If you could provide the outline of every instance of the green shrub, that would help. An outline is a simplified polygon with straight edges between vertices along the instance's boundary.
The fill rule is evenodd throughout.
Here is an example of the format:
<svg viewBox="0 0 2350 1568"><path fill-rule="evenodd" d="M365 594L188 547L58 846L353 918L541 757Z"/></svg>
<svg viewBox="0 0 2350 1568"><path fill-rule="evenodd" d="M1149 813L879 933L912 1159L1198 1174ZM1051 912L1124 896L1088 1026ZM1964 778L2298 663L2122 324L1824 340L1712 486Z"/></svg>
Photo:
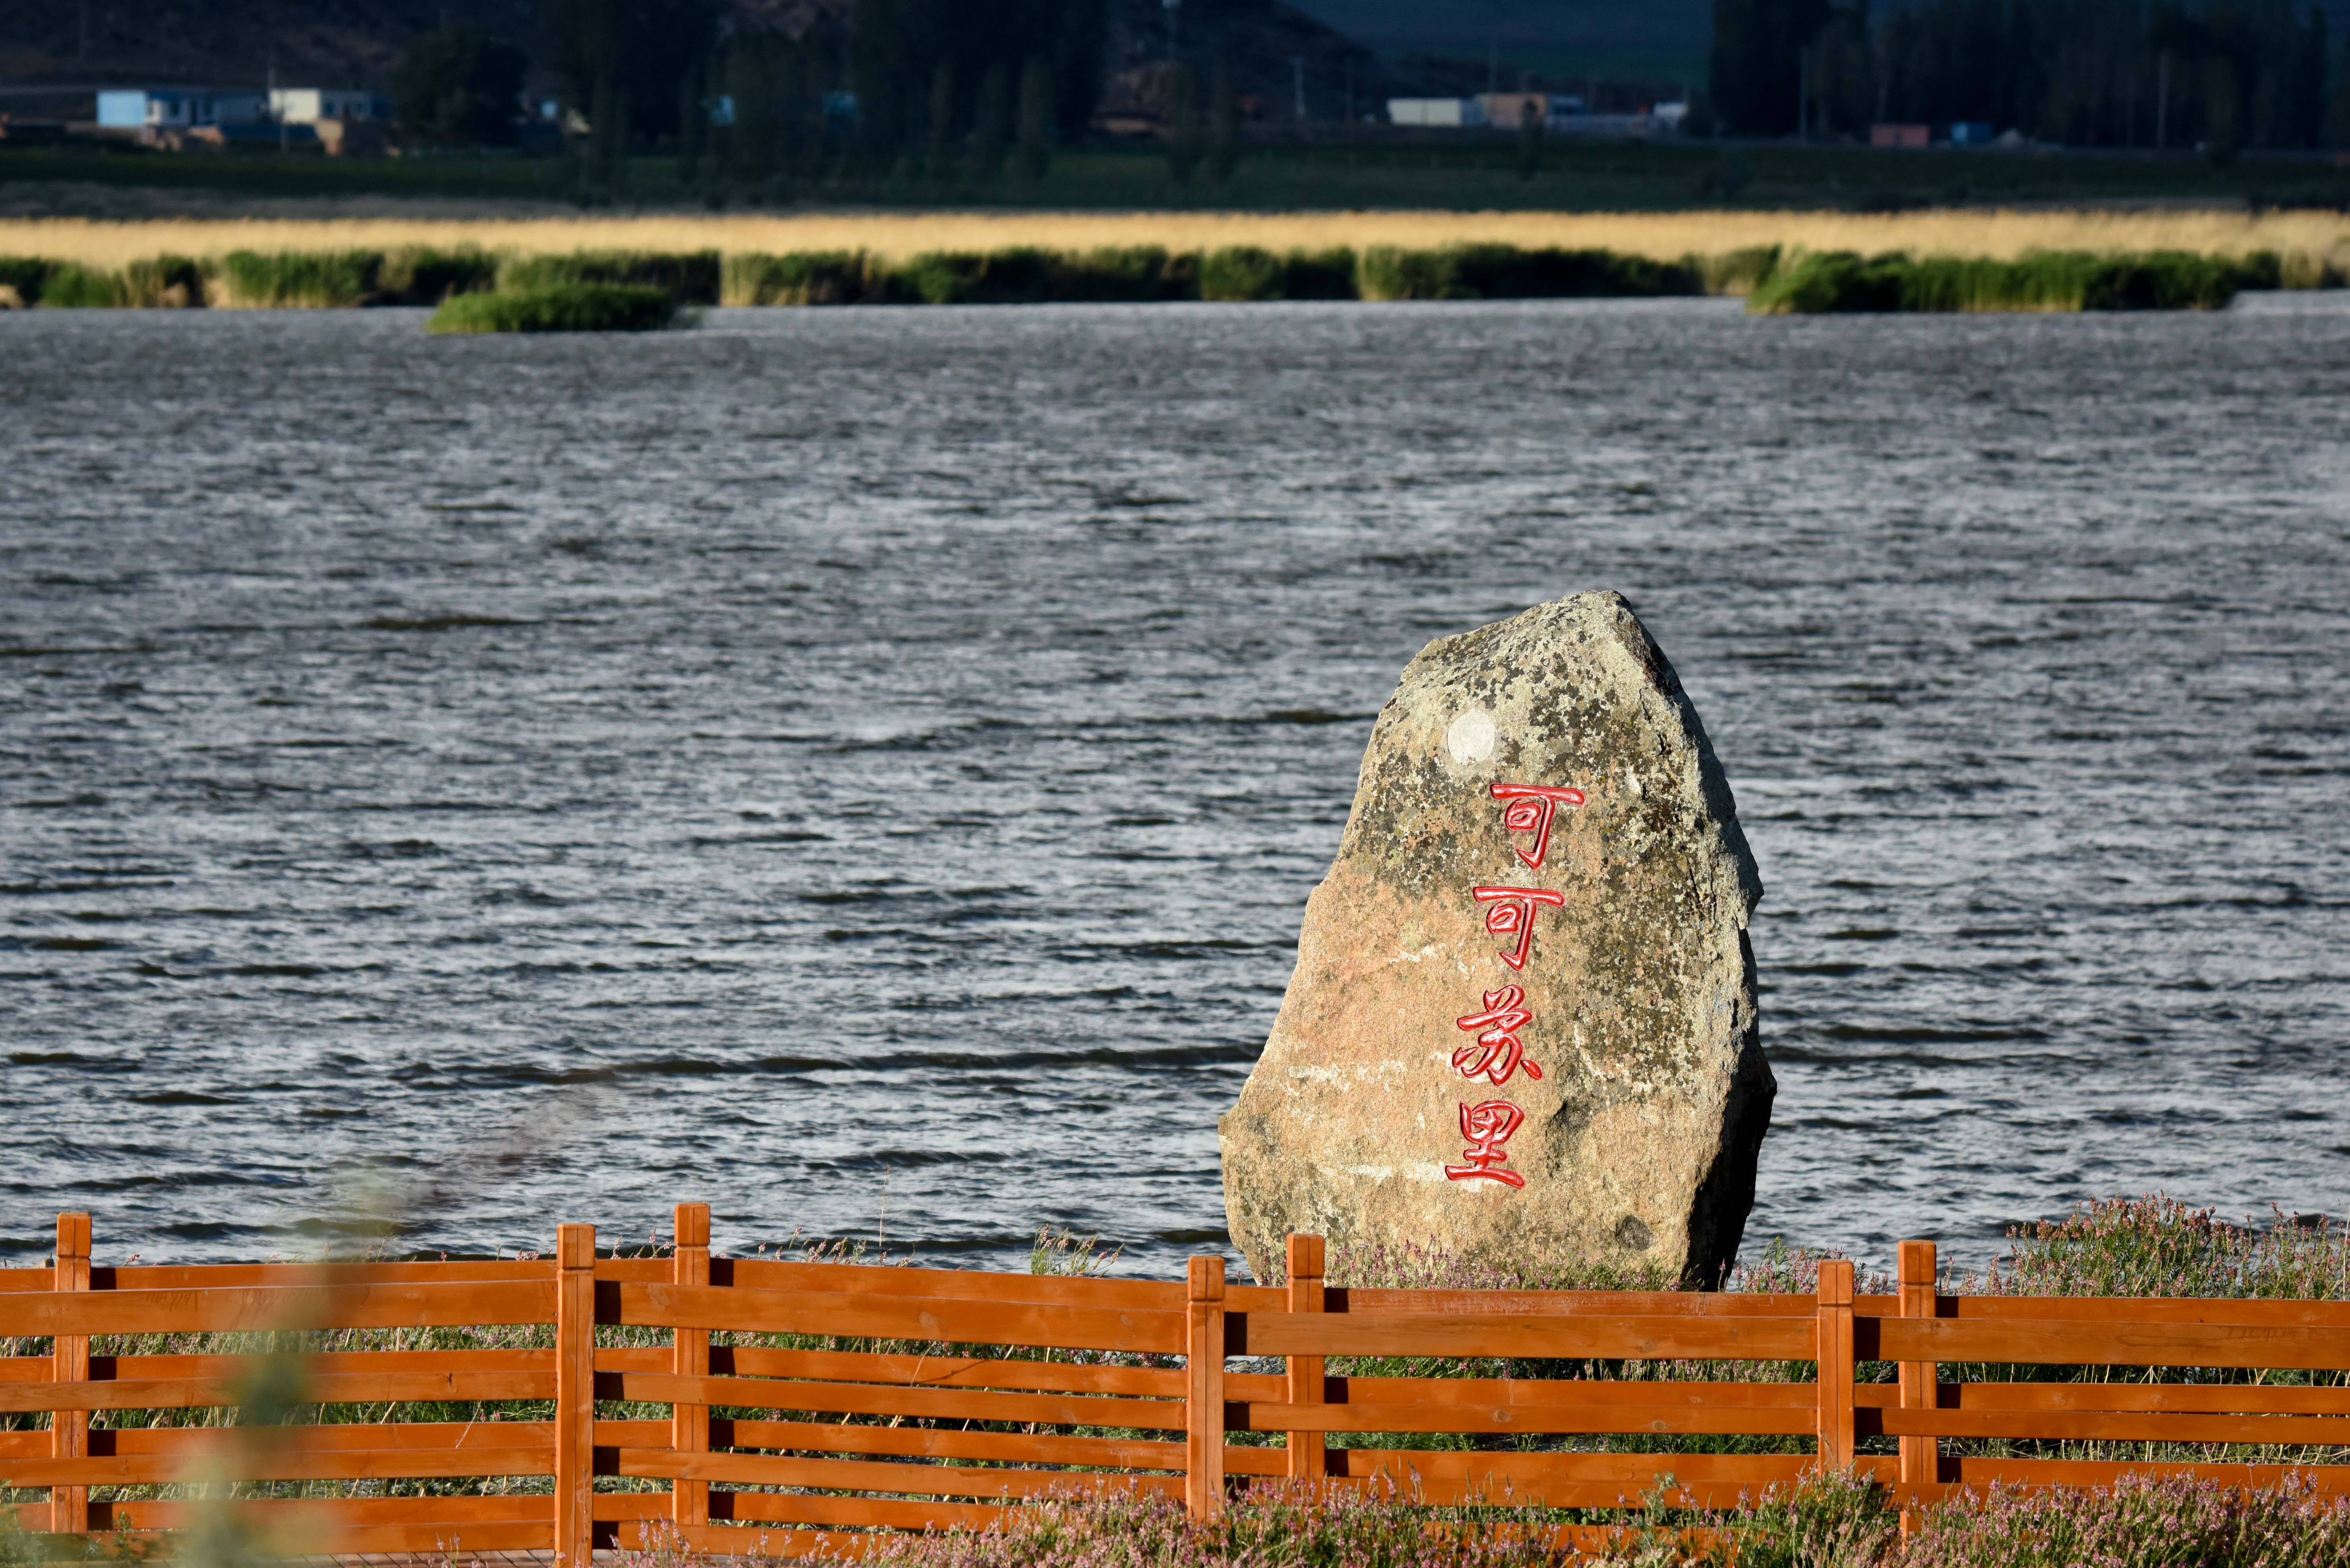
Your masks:
<svg viewBox="0 0 2350 1568"><path fill-rule="evenodd" d="M380 251L261 253L241 250L230 253L219 265L229 305L250 307L348 307L367 305L375 299L385 258Z"/></svg>
<svg viewBox="0 0 2350 1568"><path fill-rule="evenodd" d="M378 275L382 302L408 305L437 305L455 295L488 291L495 286L499 258L472 246L444 252L427 246L408 246L388 254Z"/></svg>
<svg viewBox="0 0 2350 1568"><path fill-rule="evenodd" d="M1045 251L1031 247L1015 247L989 253L985 257L972 297L974 303L1001 304L1041 303L1052 298L1057 258Z"/></svg>
<svg viewBox="0 0 2350 1568"><path fill-rule="evenodd" d="M684 254L608 250L577 252L562 255L511 255L504 259L497 273L497 289L508 293L530 293L570 284L629 286L661 289L682 303L713 305L720 301L723 268L720 254L715 249Z"/></svg>
<svg viewBox="0 0 2350 1568"><path fill-rule="evenodd" d="M1175 300L1198 300L1201 296L1200 282L1202 256L1197 250L1172 254L1168 256L1161 276L1161 298Z"/></svg>
<svg viewBox="0 0 2350 1568"><path fill-rule="evenodd" d="M723 303L734 306L821 306L856 303L866 295L868 264L863 252L811 252L778 255L757 253L728 254L723 263L721 297Z"/></svg>
<svg viewBox="0 0 2350 1568"><path fill-rule="evenodd" d="M1928 258L1911 264L1903 257L1893 309L1931 313L2023 312L2068 312L2081 309L2089 274L2088 258L2074 253L2039 253L2011 264L1980 258Z"/></svg>
<svg viewBox="0 0 2350 1568"><path fill-rule="evenodd" d="M1516 298L1610 297L1697 294L1702 290L1702 279L1692 268L1600 250L1523 249L1501 244L1457 246L1440 254L1448 297Z"/></svg>
<svg viewBox="0 0 2350 1568"><path fill-rule="evenodd" d="M2274 291L2282 287L2282 263L2279 254L2272 250L2262 250L2244 255L2236 265L2239 289L2244 291Z"/></svg>
<svg viewBox="0 0 2350 1568"><path fill-rule="evenodd" d="M1055 271L1053 258L1039 249L1017 248L990 253L928 252L886 272L880 294L887 302L938 305L1040 303L1049 297Z"/></svg>
<svg viewBox="0 0 2350 1568"><path fill-rule="evenodd" d="M1212 301L1265 301L1284 298L1287 270L1283 262L1267 251L1251 246L1229 246L1210 253L1202 258L1200 272L1201 298Z"/></svg>
<svg viewBox="0 0 2350 1568"><path fill-rule="evenodd" d="M1395 246L1370 246L1361 253L1357 272L1358 296L1367 300L1417 300L1467 297L1451 278L1444 253L1430 251L1408 251Z"/></svg>
<svg viewBox="0 0 2350 1568"><path fill-rule="evenodd" d="M2241 267L2226 260L2178 252L2158 252L2139 255L2098 258L2090 269L2082 308L2091 310L2223 309L2243 286Z"/></svg>
<svg viewBox="0 0 2350 1568"><path fill-rule="evenodd" d="M1161 246L1101 248L1056 257L1051 297L1070 302L1143 302L1197 295L1196 276L1179 279L1170 275L1170 257Z"/></svg>
<svg viewBox="0 0 2350 1568"><path fill-rule="evenodd" d="M1286 259L1285 296L1292 299L1357 299L1357 256L1350 247L1336 247L1315 252L1293 252Z"/></svg>
<svg viewBox="0 0 2350 1568"><path fill-rule="evenodd" d="M70 263L62 263L53 265L40 287L38 303L42 307L99 308L121 306L128 301L124 282L119 275Z"/></svg>
<svg viewBox="0 0 2350 1568"><path fill-rule="evenodd" d="M0 306L8 308L25 308L37 305L54 265L36 257L0 256Z"/></svg>
<svg viewBox="0 0 2350 1568"><path fill-rule="evenodd" d="M1939 257L1918 261L1898 254L1864 259L1852 252L1812 254L1775 272L1748 296L1748 309L1760 314L1808 314L1862 312L2054 312L2225 307L2243 283L2240 264L2178 252L2106 256L2075 252L2037 252L2012 262Z"/></svg>
<svg viewBox="0 0 2350 1568"><path fill-rule="evenodd" d="M1706 291L1707 280L1700 266L1687 262L1667 263L1601 250L1526 249L1504 244L1461 244L1430 251L1408 251L1394 247L1371 247L1363 253L1358 276L1360 296L1368 299L1411 299L1623 297L1693 295Z"/></svg>
<svg viewBox="0 0 2350 1568"><path fill-rule="evenodd" d="M122 274L124 303L143 307L195 307L205 304L203 274L198 263L187 257L168 255L130 263Z"/></svg>
<svg viewBox="0 0 2350 1568"><path fill-rule="evenodd" d="M678 301L664 289L639 286L574 283L530 290L459 294L447 298L428 323L428 330L436 333L643 331L668 326L677 314Z"/></svg>

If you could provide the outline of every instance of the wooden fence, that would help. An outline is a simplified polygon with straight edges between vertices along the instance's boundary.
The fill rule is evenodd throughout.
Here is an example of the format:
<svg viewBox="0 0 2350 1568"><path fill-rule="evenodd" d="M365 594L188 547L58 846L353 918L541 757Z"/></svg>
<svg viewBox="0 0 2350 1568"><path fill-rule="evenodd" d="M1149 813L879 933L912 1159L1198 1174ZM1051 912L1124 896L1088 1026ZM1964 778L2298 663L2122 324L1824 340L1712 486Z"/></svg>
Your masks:
<svg viewBox="0 0 2350 1568"><path fill-rule="evenodd" d="M0 1271L0 1337L51 1340L50 1355L0 1357L0 1485L47 1495L19 1509L25 1525L66 1532L153 1532L189 1524L199 1483L400 1481L432 1495L243 1498L230 1506L286 1551L341 1553L552 1551L570 1563L658 1519L710 1552L857 1554L881 1530L987 1525L1009 1501L1053 1489L1140 1486L1213 1517L1237 1490L1281 1477L1394 1483L1422 1499L1607 1509L1635 1504L1670 1477L1675 1503L1718 1509L1822 1467L1856 1467L1908 1504L1991 1483L2098 1485L2128 1469L2272 1485L2288 1467L1946 1456L1938 1441L2000 1438L2323 1448L2350 1447L2350 1386L2165 1380L2158 1368L2350 1369L2350 1303L1939 1296L1932 1242L1904 1243L1898 1295L1855 1296L1850 1263L1823 1263L1816 1294L1451 1292L1325 1288L1320 1239L1292 1237L1284 1288L1228 1285L1220 1258L1193 1258L1182 1283L712 1258L706 1207L684 1205L670 1257L598 1257L592 1227L566 1224L549 1260L329 1265L93 1266L88 1216L61 1216L54 1267ZM1779 1380L1335 1376L1327 1357L1754 1363ZM535 1341L514 1348L92 1354L93 1337L440 1329ZM1621 1435L1796 1438L1799 1453L1514 1451L1497 1441ZM269 1405L372 1407L374 1418L251 1426L109 1424L104 1412L247 1412ZM446 1402L551 1408L552 1419L397 1420L398 1407ZM1470 1448L1347 1447L1343 1434L1476 1434ZM866 1350L712 1344L712 1334L868 1342ZM2158 1369L2132 1382L2047 1381L2075 1365ZM2043 1376L1944 1384L1946 1363L1992 1364ZM2293 1466L2326 1492L2350 1495L2350 1463ZM668 1405L667 1419L600 1418L599 1400ZM1281 1357L1281 1372L1229 1370L1229 1357ZM1898 1382L1856 1382L1864 1363L1897 1364ZM105 1501L94 1491L178 1490L181 1496ZM1898 1439L1898 1455L1857 1452L1868 1438Z"/></svg>

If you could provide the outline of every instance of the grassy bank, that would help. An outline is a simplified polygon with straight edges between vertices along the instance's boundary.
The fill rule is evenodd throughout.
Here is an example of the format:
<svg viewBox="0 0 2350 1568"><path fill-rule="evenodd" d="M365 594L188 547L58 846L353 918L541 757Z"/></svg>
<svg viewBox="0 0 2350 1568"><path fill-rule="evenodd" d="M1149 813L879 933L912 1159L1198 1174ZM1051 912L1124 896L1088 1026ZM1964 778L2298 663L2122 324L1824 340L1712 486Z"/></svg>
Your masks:
<svg viewBox="0 0 2350 1568"><path fill-rule="evenodd" d="M2011 261L1887 255L1866 258L1846 252L1804 256L1765 275L1749 296L1749 308L1760 314L2059 312L2223 308L2243 289L2281 287L2288 270L2279 256L2267 253L2240 260L2173 252L2116 255L2049 252ZM2296 260L2296 286L2340 287L2340 273Z"/></svg>
<svg viewBox="0 0 2350 1568"><path fill-rule="evenodd" d="M2305 252L2226 254L2033 253L2016 260L1808 252L1765 244L1664 260L1598 248L1530 247L1491 242L1419 247L1382 244L1275 250L1253 244L1181 252L1155 245L921 252L902 260L872 251L666 253L607 249L550 254L408 246L395 251L238 251L196 262L176 255L134 261L117 270L65 259L0 256L0 303L30 307L201 306L315 308L443 303L435 330L575 330L590 319L643 326L655 296L678 306L997 305L1114 301L1443 300L1645 297L1743 294L1757 313L2060 311L2224 307L2242 288L2341 287L2345 267Z"/></svg>
<svg viewBox="0 0 2350 1568"><path fill-rule="evenodd" d="M2237 258L2265 251L2350 267L2350 218L2333 212L2272 212L2255 217L2240 209L2151 212L2042 211L1920 211L1885 214L1791 211L1714 210L1673 213L1460 212L1430 211L1252 213L1232 211L1089 213L1058 211L811 213L795 216L711 214L526 220L161 221L104 223L79 219L0 219L0 255L32 255L112 271L159 254L201 257L251 253L405 252L529 256L593 252L679 254L714 251L723 255L859 254L895 265L929 253L991 254L1028 248L1064 254L1155 247L1173 254L1251 247L1277 254L1389 246L1418 251L1496 244L1525 250L1602 251L1663 263L1773 247L1784 252L1888 254L2012 260L2034 251L2128 254L2168 250Z"/></svg>

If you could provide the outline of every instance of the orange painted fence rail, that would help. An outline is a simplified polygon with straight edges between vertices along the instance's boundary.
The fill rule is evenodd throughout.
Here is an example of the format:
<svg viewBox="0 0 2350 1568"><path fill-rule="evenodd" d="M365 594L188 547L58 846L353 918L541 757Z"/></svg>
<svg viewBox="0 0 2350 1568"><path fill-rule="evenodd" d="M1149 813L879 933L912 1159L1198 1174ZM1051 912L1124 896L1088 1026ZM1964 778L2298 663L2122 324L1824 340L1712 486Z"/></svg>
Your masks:
<svg viewBox="0 0 2350 1568"><path fill-rule="evenodd" d="M1904 1243L1897 1295L1855 1295L1849 1262L1823 1263L1816 1294L1351 1290L1325 1285L1321 1239L1292 1237L1284 1288L1228 1285L1220 1258L1194 1257L1181 1283L712 1257L705 1206L681 1205L670 1257L598 1257L591 1226L563 1225L553 1258L506 1262L105 1267L92 1264L88 1216L60 1216L53 1268L0 1270L0 1338L50 1340L50 1355L0 1357L0 1484L47 1499L18 1505L27 1528L135 1535L185 1527L203 1505L186 1497L101 1500L93 1491L277 1481L475 1483L470 1493L239 1500L248 1522L307 1553L553 1551L572 1565L659 1519L698 1549L749 1555L858 1554L879 1531L985 1526L1018 1497L1076 1487L1154 1489L1211 1518L1237 1490L1284 1477L1395 1485L1419 1500L1614 1510L1672 1484L1669 1502L1720 1509L1821 1468L1856 1467L1909 1505L1991 1483L2095 1486L2129 1470L2271 1485L2289 1467L1946 1456L1939 1439L2112 1440L2350 1449L2350 1386L2164 1381L2159 1368L2350 1370L2350 1303L1940 1296L1931 1242ZM104 1413L252 1408L276 1358L267 1353L92 1355L93 1337L514 1326L542 1343L505 1349L332 1350L301 1355L286 1404L377 1407L373 1419L244 1427L109 1425ZM1329 1357L1794 1364L1809 1380L1712 1381L1329 1376ZM1720 1454L1359 1448L1328 1438L1363 1433L1773 1436L1801 1439L1805 1452ZM2146 1382L1940 1381L1948 1364L2155 1368ZM395 1420L394 1407L431 1402L549 1407L553 1419ZM2290 1466L2329 1494L2350 1495L2350 1463ZM668 1405L667 1419L599 1418L598 1401ZM820 1338L835 1348L712 1344L712 1335ZM1281 1358L1281 1373L1230 1371L1231 1357ZM1896 1364L1898 1382L1856 1383L1863 1363ZM1897 1438L1898 1456L1857 1454L1866 1438ZM633 1478L639 1490L598 1489L598 1477Z"/></svg>

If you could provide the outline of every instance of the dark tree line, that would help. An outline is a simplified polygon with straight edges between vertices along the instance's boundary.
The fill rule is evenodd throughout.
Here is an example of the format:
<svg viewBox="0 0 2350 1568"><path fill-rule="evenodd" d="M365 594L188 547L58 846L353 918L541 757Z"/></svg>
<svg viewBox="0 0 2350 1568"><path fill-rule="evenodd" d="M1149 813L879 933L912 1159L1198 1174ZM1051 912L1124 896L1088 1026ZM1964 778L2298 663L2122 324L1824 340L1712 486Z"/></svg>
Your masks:
<svg viewBox="0 0 2350 1568"><path fill-rule="evenodd" d="M1090 120L1097 95L1106 26L1100 0L987 0L960 5L945 0L858 0L845 26L820 23L795 36L775 30L735 31L722 46L719 78L734 114L723 161L736 183L787 186L841 171L868 177L896 173L941 184L986 182L1014 161L1031 176L1042 174L1056 142L1080 133Z"/></svg>
<svg viewBox="0 0 2350 1568"><path fill-rule="evenodd" d="M522 49L474 27L458 25L421 36L411 44L391 73L390 85L395 117L407 134L426 144L448 146L493 146L509 144L515 139L515 115L528 61Z"/></svg>
<svg viewBox="0 0 2350 1568"><path fill-rule="evenodd" d="M1821 0L1716 0L1710 97L1717 126L1738 135L1784 135L1803 125L1814 132L1864 133L1870 122L1985 122L2049 142L2110 147L2300 148L2343 144L2350 129L2350 56L2328 82L2335 54L2321 6L2297 15L2292 0L2208 0L2192 7L2158 0L1926 0L1872 15L1866 0L1846 7Z"/></svg>
<svg viewBox="0 0 2350 1568"><path fill-rule="evenodd" d="M776 189L837 174L985 182L1011 163L1040 175L1055 144L1083 131L1096 109L1106 37L1105 0L857 0L847 14L801 11L799 30L762 25L720 0L541 0L543 60L557 83L587 192L614 190L629 151L673 149L689 176ZM427 140L508 141L523 57L515 48L459 26L416 39L399 72L401 120Z"/></svg>

